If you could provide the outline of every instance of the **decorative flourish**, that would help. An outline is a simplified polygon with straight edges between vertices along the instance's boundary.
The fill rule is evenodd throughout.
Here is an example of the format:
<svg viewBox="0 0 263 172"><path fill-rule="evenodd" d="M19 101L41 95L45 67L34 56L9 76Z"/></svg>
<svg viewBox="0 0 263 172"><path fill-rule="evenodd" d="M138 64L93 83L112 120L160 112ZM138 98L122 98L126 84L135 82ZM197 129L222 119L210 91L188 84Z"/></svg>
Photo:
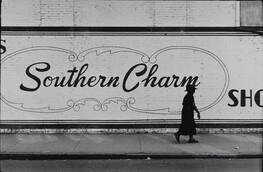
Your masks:
<svg viewBox="0 0 263 172"><path fill-rule="evenodd" d="M127 99L127 105L128 109L129 109L136 112L143 113L152 114L167 115L180 115L181 113L181 111L170 111L170 108L169 107L160 109L142 109L133 107L133 106L136 102L135 98L133 97L129 97L131 98Z"/></svg>
<svg viewBox="0 0 263 172"><path fill-rule="evenodd" d="M146 54L137 50L129 48L116 46L104 46L102 47L97 47L85 50L86 51L81 52L78 56L79 57L78 60L82 62L83 61L84 61L86 56L94 52L96 53L96 56L99 56L104 53L108 53L107 52L111 54L120 53L133 53L137 54L141 56L141 61L144 63L148 63L150 59L150 57Z"/></svg>
<svg viewBox="0 0 263 172"><path fill-rule="evenodd" d="M114 103L119 104L120 101L123 105L120 106L120 110L124 112L125 111L127 110L127 100L126 102L123 98L117 97L111 97L113 98L109 98L103 101L102 104L101 108L103 111L107 111L108 109L108 105L113 102Z"/></svg>
<svg viewBox="0 0 263 172"><path fill-rule="evenodd" d="M73 100L69 100L67 103L70 108L71 106L74 111L79 111L81 108L81 106L85 106L87 101L91 101L97 103L93 106L93 110L95 111L99 111L101 109L101 105L100 101L94 98L85 98L81 99L77 101L74 102Z"/></svg>
<svg viewBox="0 0 263 172"><path fill-rule="evenodd" d="M1 100L6 104L9 106L18 110L26 111L26 112L43 113L58 113L67 111L73 108L71 107L73 106L69 106L62 108L52 108L49 106L38 108L32 108L24 107L24 103L17 103L9 101L2 96L2 93L1 96Z"/></svg>
<svg viewBox="0 0 263 172"><path fill-rule="evenodd" d="M67 103L70 108L71 106L74 111L79 111L81 108L81 106L85 106L87 101L95 102L95 105L93 105L93 109L94 111L98 111L102 110L103 111L107 111L108 109L108 105L113 102L114 103L119 104L120 101L123 105L121 105L120 110L122 111L126 111L127 109L126 101L122 98L118 97L113 97L105 100L101 103L98 99L94 98L85 98L78 100L74 102L73 100L69 100Z"/></svg>
<svg viewBox="0 0 263 172"><path fill-rule="evenodd" d="M133 107L132 105L136 103L136 99L133 97L131 97L126 100L120 97L112 97L107 99L102 102L97 99L93 98L84 98L76 101L70 100L67 103L68 107L72 108L73 110L77 112L80 111L81 107L81 106L85 106L87 101L95 102L95 105L93 105L93 110L96 111L107 111L108 109L108 107L111 103L120 104L120 110L123 112L127 111L129 108L129 110L141 113L155 114L170 115L179 115L180 113L181 112L170 111L170 108L158 109L153 110L141 109Z"/></svg>

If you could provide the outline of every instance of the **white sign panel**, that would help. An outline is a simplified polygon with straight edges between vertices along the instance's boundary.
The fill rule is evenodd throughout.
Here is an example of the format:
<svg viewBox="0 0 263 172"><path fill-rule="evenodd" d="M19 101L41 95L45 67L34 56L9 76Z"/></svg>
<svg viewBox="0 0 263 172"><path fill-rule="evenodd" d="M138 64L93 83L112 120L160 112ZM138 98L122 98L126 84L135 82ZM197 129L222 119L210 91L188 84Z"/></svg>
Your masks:
<svg viewBox="0 0 263 172"><path fill-rule="evenodd" d="M1 44L1 120L8 120L132 120L141 119L145 120L156 119L180 119L180 113L186 84L195 84L198 89L195 95L195 100L203 119L261 119L263 103L263 82L262 75L263 57L262 37L220 36L115 36L3 36Z"/></svg>

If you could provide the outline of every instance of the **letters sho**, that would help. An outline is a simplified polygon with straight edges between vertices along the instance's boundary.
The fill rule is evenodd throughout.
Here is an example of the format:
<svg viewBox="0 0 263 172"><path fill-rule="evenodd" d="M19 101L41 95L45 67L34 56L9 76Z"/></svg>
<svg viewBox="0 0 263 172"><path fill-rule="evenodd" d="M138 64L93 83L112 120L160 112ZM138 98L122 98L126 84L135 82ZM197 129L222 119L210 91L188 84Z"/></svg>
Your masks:
<svg viewBox="0 0 263 172"><path fill-rule="evenodd" d="M24 84L20 84L20 89L24 91L37 91L42 84L45 87L55 86L53 87L93 87L97 86L104 87L118 87L120 84L120 76L111 77L107 78L108 77L102 75L86 77L84 74L88 69L89 66L88 63L83 64L79 70L75 66L73 69L66 71L69 73L69 77L63 76L64 77L58 76L53 77L49 76L45 77L42 81L37 75L32 73L33 68L38 72L44 72L49 71L51 67L49 63L45 62L37 62L27 67L26 71L26 75L37 83L35 87L29 87ZM144 87L171 87L169 86L178 87L185 87L185 85L191 84L197 86L201 83L198 80L198 76L193 77L191 76L188 77L184 76L181 80L180 77L173 74L172 76L164 76L159 78L154 75L158 69L158 65L154 64L148 71L147 65L143 63L139 63L130 68L124 77L122 84L122 89L126 92L130 92L136 89L141 85ZM145 75L148 75L140 81L136 81L132 84L130 80L129 81L130 77L141 77ZM128 85L132 85L129 87L128 89Z"/></svg>

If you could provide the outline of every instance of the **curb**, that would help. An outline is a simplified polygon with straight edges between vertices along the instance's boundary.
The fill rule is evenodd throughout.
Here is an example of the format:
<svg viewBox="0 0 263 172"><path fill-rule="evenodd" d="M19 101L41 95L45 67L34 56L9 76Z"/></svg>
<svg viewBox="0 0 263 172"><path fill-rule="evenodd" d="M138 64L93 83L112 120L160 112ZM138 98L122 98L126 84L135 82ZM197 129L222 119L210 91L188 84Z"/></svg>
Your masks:
<svg viewBox="0 0 263 172"><path fill-rule="evenodd" d="M72 154L62 153L44 153L46 154L40 153L1 153L0 156L0 160L66 160L64 159L71 160L78 160L83 159L87 160L112 159L143 159L147 160L156 159L252 159L263 158L263 154L246 154L222 155L211 154L189 155L191 154L185 155L161 154L107 154L85 154L81 153L77 154L77 153Z"/></svg>

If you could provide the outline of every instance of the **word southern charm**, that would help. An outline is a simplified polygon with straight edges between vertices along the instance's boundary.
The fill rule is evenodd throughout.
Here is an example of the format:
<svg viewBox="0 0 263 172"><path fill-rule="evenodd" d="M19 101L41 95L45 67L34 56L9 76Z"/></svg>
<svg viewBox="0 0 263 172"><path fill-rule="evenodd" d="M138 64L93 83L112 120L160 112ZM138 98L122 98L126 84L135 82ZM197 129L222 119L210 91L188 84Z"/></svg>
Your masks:
<svg viewBox="0 0 263 172"><path fill-rule="evenodd" d="M50 63L45 62L37 62L27 67L26 71L26 75L30 78L36 83L36 87L31 87L27 86L24 83L20 85L20 89L24 91L37 91L41 86L44 87L93 87L97 86L102 87L117 87L122 84L122 89L126 92L130 92L136 89L141 86L146 87L158 87L162 88L173 87L184 87L188 84L192 84L197 86L201 83L198 80L198 76L192 77L192 76L180 78L179 76L175 75L159 77L155 75L158 69L158 65L156 64L152 65L150 69L146 64L142 63L137 64L131 67L124 76L122 82L120 76L111 77L107 77L102 75L96 76L91 76L87 77L86 72L89 67L88 63L83 64L78 70L77 67L73 67L73 69L67 71L68 76L47 76L41 79L36 72L47 72L51 69ZM31 72L35 69L35 72Z"/></svg>

